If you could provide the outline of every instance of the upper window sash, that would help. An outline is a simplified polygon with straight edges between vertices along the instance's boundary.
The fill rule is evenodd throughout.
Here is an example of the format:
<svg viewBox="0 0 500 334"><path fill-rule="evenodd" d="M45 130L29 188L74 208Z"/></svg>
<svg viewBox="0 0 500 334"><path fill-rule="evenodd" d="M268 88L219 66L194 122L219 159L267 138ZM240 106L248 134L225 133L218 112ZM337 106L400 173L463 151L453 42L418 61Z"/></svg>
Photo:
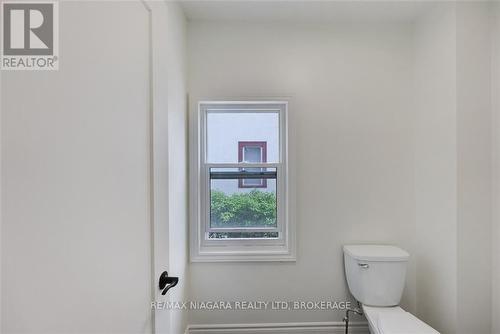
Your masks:
<svg viewBox="0 0 500 334"><path fill-rule="evenodd" d="M277 163L282 163L284 154L283 150L284 144L283 140L286 140L286 133L282 133L286 121L284 113L286 106L283 102L253 103L234 102L236 104L220 102L200 102L200 135L201 159L201 164L220 164L233 163L228 161L220 162L209 159L208 140L208 115L212 113L215 114L221 114L226 113L233 114L242 113L275 114L278 116L277 129L278 153L276 160L267 154L266 158L266 162ZM267 153L269 152L269 147L266 148ZM240 163L236 159L234 163Z"/></svg>

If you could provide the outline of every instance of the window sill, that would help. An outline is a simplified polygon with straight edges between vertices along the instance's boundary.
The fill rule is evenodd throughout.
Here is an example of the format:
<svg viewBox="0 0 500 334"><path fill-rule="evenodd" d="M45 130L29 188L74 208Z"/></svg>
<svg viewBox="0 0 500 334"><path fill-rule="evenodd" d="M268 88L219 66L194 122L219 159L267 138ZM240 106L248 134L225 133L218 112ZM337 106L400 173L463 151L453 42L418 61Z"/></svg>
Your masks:
<svg viewBox="0 0 500 334"><path fill-rule="evenodd" d="M191 253L190 260L192 263L199 262L296 262L296 255L285 250L273 251L238 251L234 250L218 251L207 250L207 251L196 252L196 254Z"/></svg>

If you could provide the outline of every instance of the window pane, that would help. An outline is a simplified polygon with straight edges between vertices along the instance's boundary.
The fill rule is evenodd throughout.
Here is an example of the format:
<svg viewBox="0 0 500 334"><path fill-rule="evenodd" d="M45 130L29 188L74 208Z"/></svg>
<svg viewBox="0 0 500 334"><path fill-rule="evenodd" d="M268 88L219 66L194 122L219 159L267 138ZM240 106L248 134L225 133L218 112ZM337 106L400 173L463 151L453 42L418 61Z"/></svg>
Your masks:
<svg viewBox="0 0 500 334"><path fill-rule="evenodd" d="M262 149L261 147L253 146L246 146L242 149L244 153L243 162L252 163L258 163L262 162Z"/></svg>
<svg viewBox="0 0 500 334"><path fill-rule="evenodd" d="M207 161L210 163L239 163L239 142L265 142L267 146L267 162L275 163L279 162L279 112L255 112L207 111ZM244 153L249 155L251 159L255 159L260 152L257 152L258 147L246 147Z"/></svg>
<svg viewBox="0 0 500 334"><path fill-rule="evenodd" d="M240 228L244 227L253 228L277 228L276 209L276 168L270 168L258 169L257 173L250 171L243 171L238 168L211 168L210 173L211 177L210 184L210 224L211 228ZM249 185L242 188L238 182L243 180L259 181L266 180L266 185L265 189L261 186L253 187ZM261 179L256 177L263 177L264 175L259 173L265 174L265 179ZM253 177L246 176L253 173Z"/></svg>
<svg viewBox="0 0 500 334"><path fill-rule="evenodd" d="M267 187L266 180L262 179L241 179L240 185L240 188L251 187L265 188ZM258 168L248 168L245 170L252 171L259 171L262 169Z"/></svg>

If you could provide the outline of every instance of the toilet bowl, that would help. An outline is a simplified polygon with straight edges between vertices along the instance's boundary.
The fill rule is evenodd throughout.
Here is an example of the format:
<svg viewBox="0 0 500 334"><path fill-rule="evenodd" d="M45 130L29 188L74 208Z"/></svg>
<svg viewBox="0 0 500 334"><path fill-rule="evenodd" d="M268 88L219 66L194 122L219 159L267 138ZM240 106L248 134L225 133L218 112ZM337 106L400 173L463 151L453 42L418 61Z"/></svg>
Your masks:
<svg viewBox="0 0 500 334"><path fill-rule="evenodd" d="M367 318L371 334L439 334L437 331L410 313L402 309L399 305L404 288L406 275L406 267L409 257L407 252L395 246L379 245L347 245L343 247L346 278L350 291L354 297L362 306L364 314Z"/></svg>

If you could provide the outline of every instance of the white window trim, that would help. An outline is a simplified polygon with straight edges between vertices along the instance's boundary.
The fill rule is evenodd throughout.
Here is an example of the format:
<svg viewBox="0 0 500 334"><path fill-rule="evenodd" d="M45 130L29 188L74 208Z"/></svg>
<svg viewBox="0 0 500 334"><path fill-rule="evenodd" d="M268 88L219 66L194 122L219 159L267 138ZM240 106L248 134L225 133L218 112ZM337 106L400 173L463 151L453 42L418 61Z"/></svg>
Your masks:
<svg viewBox="0 0 500 334"><path fill-rule="evenodd" d="M191 123L190 140L190 172L191 176L190 197L190 258L192 262L230 262L261 261L295 261L295 227L289 218L289 214L288 145L288 101L202 101L198 103L196 114ZM234 110L235 106L242 110L275 110L279 112L280 130L280 163L266 163L266 167L276 167L279 176L277 180L278 226L280 233L280 239L209 240L205 239L206 228L205 224L208 224L207 207L208 186L201 186L208 183L207 171L212 164L206 163L203 154L206 154L206 121L205 116L207 105L212 109L229 109ZM243 164L247 167L251 167L255 164ZM219 168L224 164L216 164Z"/></svg>

